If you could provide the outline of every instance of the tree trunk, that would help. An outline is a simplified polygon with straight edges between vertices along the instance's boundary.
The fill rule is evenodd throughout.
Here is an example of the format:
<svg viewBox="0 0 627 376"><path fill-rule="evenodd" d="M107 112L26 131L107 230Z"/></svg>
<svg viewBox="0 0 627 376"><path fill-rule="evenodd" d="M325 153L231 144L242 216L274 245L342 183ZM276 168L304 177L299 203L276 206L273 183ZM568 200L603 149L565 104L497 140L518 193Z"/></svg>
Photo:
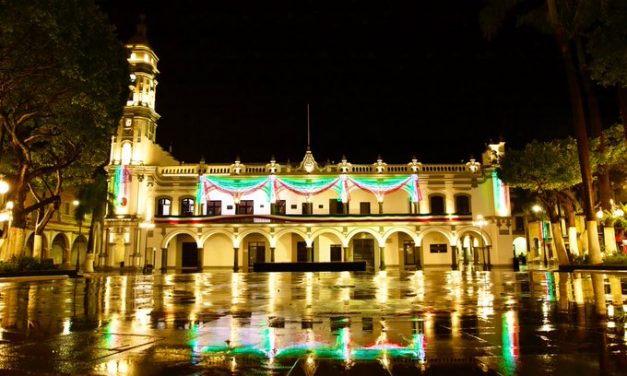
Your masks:
<svg viewBox="0 0 627 376"><path fill-rule="evenodd" d="M551 223L551 227L553 235L553 240L555 245L555 249L558 257L558 261L560 265L569 265L570 263L563 239L560 221L560 217L556 209L558 200L557 193L546 193L543 199L541 198L545 207Z"/></svg>
<svg viewBox="0 0 627 376"><path fill-rule="evenodd" d="M576 216L574 207L573 203L568 200L564 200L564 206L567 212L568 233L569 245L570 253L575 256L579 256L579 251L577 231L576 224Z"/></svg>
<svg viewBox="0 0 627 376"><path fill-rule="evenodd" d="M585 58L585 53L581 44L581 40L578 39L576 45L579 64L579 69L583 92L586 99L588 112L588 119L590 123L592 137L599 139L599 145L597 151L601 154L605 149L605 141L603 133L602 124L597 98ZM598 185L600 202L603 210L611 210L611 205L610 201L611 197L609 170L606 165L599 165L596 174L598 178Z"/></svg>
<svg viewBox="0 0 627 376"><path fill-rule="evenodd" d="M590 259L593 264L597 264L602 262L592 195L592 181L589 151L589 145L582 99L581 91L573 58L572 53L567 43L562 41L558 35L558 41L561 48L562 56L565 66L566 76L569 88L570 99L573 115L573 119L577 143L579 161L582 178L583 192L583 207L586 219L589 239L589 247Z"/></svg>
<svg viewBox="0 0 627 376"><path fill-rule="evenodd" d="M5 260L10 258L14 256L19 256L23 255L24 246L25 242L25 228L16 227L12 226L9 230L5 259Z"/></svg>
<svg viewBox="0 0 627 376"><path fill-rule="evenodd" d="M561 226L559 222L555 222L551 221L553 235L555 247L558 259L560 265L569 265L570 263L565 246L561 231Z"/></svg>

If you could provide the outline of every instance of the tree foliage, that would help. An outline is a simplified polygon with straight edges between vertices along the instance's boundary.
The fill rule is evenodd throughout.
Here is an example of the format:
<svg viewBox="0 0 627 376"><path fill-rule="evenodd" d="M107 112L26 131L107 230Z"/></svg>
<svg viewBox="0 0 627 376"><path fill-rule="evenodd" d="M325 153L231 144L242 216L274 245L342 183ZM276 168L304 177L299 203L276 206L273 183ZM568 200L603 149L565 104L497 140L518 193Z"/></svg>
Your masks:
<svg viewBox="0 0 627 376"><path fill-rule="evenodd" d="M65 0L61 2L50 0L0 0L0 103L0 143L2 155L2 170L12 182L11 197L15 200L14 227L24 228L26 214L43 207L54 209L64 182L69 179L75 182L90 176L95 168L106 159L111 135L121 114L128 84L126 52L103 14L91 0ZM24 206L29 193L33 195L35 204L28 207Z"/></svg>
<svg viewBox="0 0 627 376"><path fill-rule="evenodd" d="M592 78L604 86L627 86L627 3L623 0L605 0L601 2L600 16L598 20L597 27L590 33L587 49L591 57L590 70Z"/></svg>
<svg viewBox="0 0 627 376"><path fill-rule="evenodd" d="M509 150L502 159L499 174L502 180L512 187L521 188L532 192L541 193L551 191L559 191L567 189L581 183L581 178L577 158L577 147L572 137L567 139L544 142L534 141L528 144L521 150Z"/></svg>

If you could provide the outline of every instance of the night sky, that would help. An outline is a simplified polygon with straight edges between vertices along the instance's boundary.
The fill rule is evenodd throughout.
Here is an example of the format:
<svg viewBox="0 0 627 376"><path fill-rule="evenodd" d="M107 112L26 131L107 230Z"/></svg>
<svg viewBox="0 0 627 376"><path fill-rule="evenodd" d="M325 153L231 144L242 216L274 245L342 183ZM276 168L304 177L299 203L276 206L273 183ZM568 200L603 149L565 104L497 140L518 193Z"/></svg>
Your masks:
<svg viewBox="0 0 627 376"><path fill-rule="evenodd" d="M248 1L100 1L100 5L118 30L120 39L125 41L134 33L139 14L145 12L150 43L160 59L156 106L161 117L156 140L167 149L171 144L174 156L185 162L197 162L203 155L208 163L232 162L238 154L243 162L268 162L273 154L278 161L300 162L306 149L306 103L311 103L311 147L318 162L339 161L344 153L352 163L373 163L379 154L387 163L407 163L413 155L425 163L468 161L471 154L478 158L488 140L506 140L508 147L519 147L533 138L541 140L573 134L566 84L559 54L550 37L529 29L515 28L513 19L496 39L488 42L481 36L478 22L481 0L456 0L384 2L344 1ZM600 91L603 115L608 124L619 119L613 92Z"/></svg>

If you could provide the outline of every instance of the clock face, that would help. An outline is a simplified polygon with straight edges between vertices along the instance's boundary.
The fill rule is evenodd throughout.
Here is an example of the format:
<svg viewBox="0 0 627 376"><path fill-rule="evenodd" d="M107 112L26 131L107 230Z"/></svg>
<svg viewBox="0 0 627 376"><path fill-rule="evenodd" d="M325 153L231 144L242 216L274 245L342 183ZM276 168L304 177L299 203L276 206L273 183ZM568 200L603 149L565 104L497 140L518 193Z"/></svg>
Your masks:
<svg viewBox="0 0 627 376"><path fill-rule="evenodd" d="M126 127L130 127L132 124L132 120L131 118L127 118L125 121L125 125Z"/></svg>

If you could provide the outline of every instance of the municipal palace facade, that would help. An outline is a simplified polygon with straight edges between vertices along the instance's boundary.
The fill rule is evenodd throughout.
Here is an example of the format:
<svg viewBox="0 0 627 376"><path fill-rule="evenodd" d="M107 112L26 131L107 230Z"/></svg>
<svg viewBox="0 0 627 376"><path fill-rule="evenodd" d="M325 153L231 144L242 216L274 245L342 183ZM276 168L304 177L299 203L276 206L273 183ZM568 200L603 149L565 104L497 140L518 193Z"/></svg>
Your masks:
<svg viewBox="0 0 627 376"><path fill-rule="evenodd" d="M464 164L423 164L414 159L407 163L389 164L380 159L370 164L354 164L344 158L339 164L318 164L308 147L301 163L293 164L272 160L266 163L249 163L237 160L230 164L180 163L155 142L159 116L155 109L156 78L158 58L145 39L145 29L141 28L128 44L132 85L117 132L113 138L108 171L111 191L115 193L115 203L105 223L104 246L95 264L102 267L140 267L151 265L159 269L231 268L235 270L253 270L255 263L364 261L369 270L381 270L386 268L419 269L425 266L494 265L512 265L512 228L508 189L497 177L496 168L504 150L504 143L490 144L479 162L473 160Z"/></svg>

